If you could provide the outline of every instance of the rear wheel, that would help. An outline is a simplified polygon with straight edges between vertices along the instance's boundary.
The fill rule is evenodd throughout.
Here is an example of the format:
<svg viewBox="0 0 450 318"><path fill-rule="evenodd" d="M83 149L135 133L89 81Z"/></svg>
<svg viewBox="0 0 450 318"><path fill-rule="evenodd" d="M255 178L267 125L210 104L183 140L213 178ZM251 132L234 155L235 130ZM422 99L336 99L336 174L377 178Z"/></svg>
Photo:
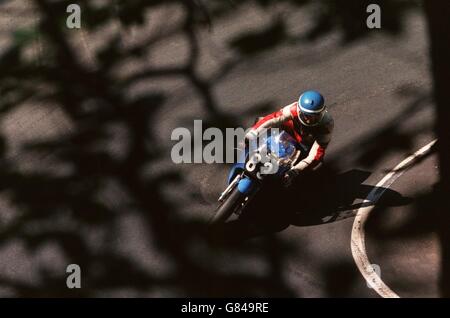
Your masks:
<svg viewBox="0 0 450 318"><path fill-rule="evenodd" d="M209 225L212 226L220 224L225 222L233 213L237 207L242 202L245 197L245 195L238 191L237 185L231 192L221 205L219 205L213 218L210 220Z"/></svg>

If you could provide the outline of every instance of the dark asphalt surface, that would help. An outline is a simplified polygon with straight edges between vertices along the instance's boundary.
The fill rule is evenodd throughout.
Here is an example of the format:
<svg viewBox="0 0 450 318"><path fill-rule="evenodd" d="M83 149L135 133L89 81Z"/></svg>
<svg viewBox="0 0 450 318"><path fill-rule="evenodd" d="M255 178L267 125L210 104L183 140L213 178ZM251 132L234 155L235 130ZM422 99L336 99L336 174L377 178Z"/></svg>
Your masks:
<svg viewBox="0 0 450 318"><path fill-rule="evenodd" d="M312 88L323 91L335 120L335 133L327 154L327 185L334 197L324 194L312 213L317 213L311 225L307 223L308 216L300 216L298 221L279 232L273 231L240 243L243 247L256 246L270 236L288 242L291 247L281 265L282 277L298 297L344 296L359 297L378 297L359 273L351 254L350 239L355 206L388 171L413 152L434 139L432 132L433 113L430 98L431 83L428 68L426 32L423 17L414 14L408 16L406 32L400 37L390 37L373 30L373 36L346 46L339 45L340 34L336 32L308 45L293 43L262 52L253 58L237 60L231 69L214 83L214 97L222 111L240 117L247 126L261 111L257 105L266 104L273 110L292 102L302 90ZM153 128L166 155L165 159L145 173L174 169L181 172L185 179L179 183L167 185L166 193L186 216L208 219L215 207L215 200L224 187L227 169L225 165L189 164L175 165L170 161L171 133L175 127L193 128L193 120L206 117L200 99L183 81L165 80L137 85L130 94L135 94L155 87L171 94L165 105L158 113L159 122ZM417 235L383 238L383 228L372 225L367 240L369 259L381 267L382 279L401 296L436 296L437 253L433 235ZM57 272L65 271L66 260L55 245L31 252L18 240L0 248L0 276L29 283L39 281L40 265ZM235 14L232 21L218 21L211 31L202 31L200 68L205 76L213 75L224 60L234 58L237 53L226 49L224 43L241 28L253 29L264 24L268 14L249 8ZM382 223L394 226L401 223L401 215L406 218L409 211L406 198L413 198L430 189L436 174L434 157L430 157L400 178L386 194ZM0 129L12 136L12 150L31 137L58 133L72 128L59 112L27 105L7 118L2 118ZM147 270L164 274L170 271L170 262L145 243L146 235L138 216L131 214L123 217L112 245ZM119 72L129 72L145 65L174 66L185 58L186 42L174 35L152 52L148 60L128 63ZM164 290L147 294L131 290L105 291L104 296L160 296L179 295L176 291ZM149 25L150 29L162 21L168 25L177 19L177 11L158 13ZM309 19L300 15L292 18L291 29L300 34L310 23ZM4 31L18 23L27 23L2 14L0 8L0 27ZM87 39L80 49L88 62L90 47L101 44L102 38ZM43 164L48 158L27 158L12 152L26 166ZM264 273L265 269L260 260L249 257L251 267L242 270ZM3 219L13 218L14 212L3 199L0 214ZM221 264L225 270L241 266L230 254ZM295 209L303 203L300 192L298 196L283 198ZM140 41L137 31L127 36L127 42ZM113 204L120 199L120 192L109 196ZM13 291L0 288L0 295L14 295ZM96 233L90 233L91 243L95 245ZM2 34L1 46L7 43ZM121 148L120 142L112 147Z"/></svg>

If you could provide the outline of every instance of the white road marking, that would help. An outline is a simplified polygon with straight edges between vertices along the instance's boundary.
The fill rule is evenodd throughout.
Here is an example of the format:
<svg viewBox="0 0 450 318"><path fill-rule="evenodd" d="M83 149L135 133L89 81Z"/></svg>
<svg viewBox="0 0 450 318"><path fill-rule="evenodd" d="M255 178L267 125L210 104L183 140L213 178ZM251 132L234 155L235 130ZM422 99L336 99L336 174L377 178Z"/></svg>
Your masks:
<svg viewBox="0 0 450 318"><path fill-rule="evenodd" d="M435 144L436 140L434 140L423 147L410 156L405 159L387 174L373 189L366 198L363 203L371 203L370 206L361 207L357 212L353 225L351 236L351 251L356 264L359 270L369 285L381 296L385 298L399 298L399 296L386 285L378 274L372 267L367 255L365 245L365 225L370 213L374 208L376 203L387 189L409 168L409 165L419 158L424 156L430 151L431 147Z"/></svg>

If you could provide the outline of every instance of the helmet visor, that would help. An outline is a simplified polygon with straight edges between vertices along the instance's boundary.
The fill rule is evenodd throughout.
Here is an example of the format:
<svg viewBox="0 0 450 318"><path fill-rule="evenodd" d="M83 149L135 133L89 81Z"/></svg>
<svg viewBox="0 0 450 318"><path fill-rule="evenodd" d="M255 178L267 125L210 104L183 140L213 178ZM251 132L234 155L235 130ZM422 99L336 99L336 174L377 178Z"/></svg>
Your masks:
<svg viewBox="0 0 450 318"><path fill-rule="evenodd" d="M306 113L302 111L299 115L300 119L303 124L308 125L310 126L315 125L320 122L323 116L323 112L317 113Z"/></svg>

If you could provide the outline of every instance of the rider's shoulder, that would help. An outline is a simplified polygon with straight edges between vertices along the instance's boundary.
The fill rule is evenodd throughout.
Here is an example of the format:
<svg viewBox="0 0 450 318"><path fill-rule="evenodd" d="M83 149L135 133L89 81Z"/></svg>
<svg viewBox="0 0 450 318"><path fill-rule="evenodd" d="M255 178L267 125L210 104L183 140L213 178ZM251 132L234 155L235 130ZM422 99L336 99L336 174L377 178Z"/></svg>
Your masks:
<svg viewBox="0 0 450 318"><path fill-rule="evenodd" d="M334 122L333 116L332 116L328 110L326 110L323 117L322 122L325 124L333 124Z"/></svg>
<svg viewBox="0 0 450 318"><path fill-rule="evenodd" d="M297 115L297 102L294 102L290 104L283 107L282 110L282 111L285 116L289 116L296 117Z"/></svg>
<svg viewBox="0 0 450 318"><path fill-rule="evenodd" d="M334 120L331 114L326 110L321 122L321 126L330 132L333 130L334 126Z"/></svg>

